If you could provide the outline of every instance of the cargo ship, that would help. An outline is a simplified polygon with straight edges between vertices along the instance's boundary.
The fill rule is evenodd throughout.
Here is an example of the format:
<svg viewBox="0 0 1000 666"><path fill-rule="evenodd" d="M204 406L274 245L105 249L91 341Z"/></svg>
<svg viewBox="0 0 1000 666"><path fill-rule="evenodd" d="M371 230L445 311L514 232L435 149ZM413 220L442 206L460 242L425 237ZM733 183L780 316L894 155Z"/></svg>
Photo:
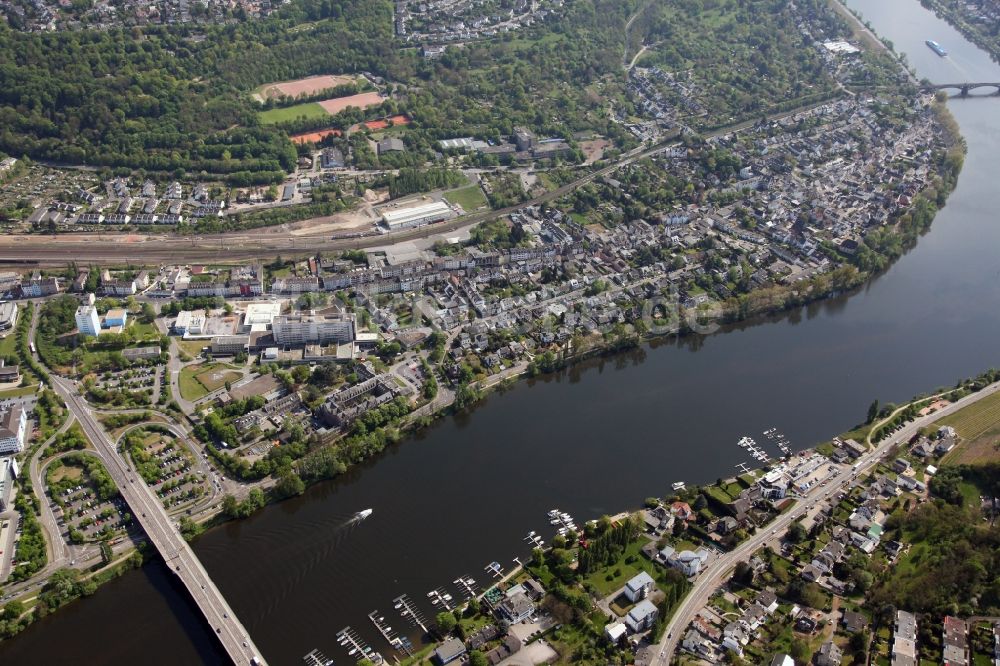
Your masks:
<svg viewBox="0 0 1000 666"><path fill-rule="evenodd" d="M947 50L934 40L926 40L926 45L939 56L943 57L948 55Z"/></svg>

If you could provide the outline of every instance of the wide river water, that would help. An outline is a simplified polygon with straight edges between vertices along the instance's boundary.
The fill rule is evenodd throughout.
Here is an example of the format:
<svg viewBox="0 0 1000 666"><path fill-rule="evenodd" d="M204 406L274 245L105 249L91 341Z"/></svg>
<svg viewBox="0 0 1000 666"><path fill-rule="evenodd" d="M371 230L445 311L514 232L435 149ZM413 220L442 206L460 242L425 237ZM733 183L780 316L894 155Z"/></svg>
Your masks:
<svg viewBox="0 0 1000 666"><path fill-rule="evenodd" d="M801 449L850 428L862 418L871 400L898 401L997 365L1000 328L1000 186L1000 98L955 99L949 104L970 146L958 187L917 247L861 292L703 339L656 345L635 353L584 364L561 376L520 384L505 394L492 396L471 414L445 420L338 481L312 487L303 497L272 506L248 520L217 528L196 541L195 550L271 664L299 664L304 653L318 647L342 665L352 661L333 635L350 624L378 650L388 649L365 616L377 608L394 627L405 628L391 600L406 592L432 617L425 593L442 585L458 596L451 581L466 573L485 583L484 566L495 559L506 567L530 549L522 539L530 529L551 536L544 513L555 506L570 512L580 521L638 505L646 495L665 495L673 481L704 482L733 473L736 464L750 461L736 445L737 438L777 425ZM0 645L0 662L7 664L184 664L225 662L209 629L161 564L132 572ZM920 76L937 82L1000 81L1000 66L913 0L851 0L851 4L907 57ZM951 52L948 58L937 57L923 40L936 39ZM374 508L373 517L359 523L349 519L360 509Z"/></svg>

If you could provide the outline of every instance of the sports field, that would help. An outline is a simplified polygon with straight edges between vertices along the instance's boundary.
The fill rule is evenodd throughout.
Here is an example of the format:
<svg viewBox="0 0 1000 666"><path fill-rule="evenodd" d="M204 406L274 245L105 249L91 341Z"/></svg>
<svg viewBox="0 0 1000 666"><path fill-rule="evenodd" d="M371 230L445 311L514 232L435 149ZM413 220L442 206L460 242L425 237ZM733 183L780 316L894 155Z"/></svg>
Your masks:
<svg viewBox="0 0 1000 666"><path fill-rule="evenodd" d="M350 107L357 107L363 109L380 104L383 100L382 96L377 92L366 92L348 96L329 99L317 103L331 115L333 115Z"/></svg>
<svg viewBox="0 0 1000 666"><path fill-rule="evenodd" d="M256 94L260 100L279 97L283 95L294 98L303 95L308 95L339 86L355 83L357 79L351 76L329 75L320 75L294 80L266 84L257 89Z"/></svg>
<svg viewBox="0 0 1000 666"><path fill-rule="evenodd" d="M283 122L291 121L303 116L307 118L319 118L329 116L328 112L318 102L312 102L281 108L277 108L259 112L260 121L264 124L273 124Z"/></svg>
<svg viewBox="0 0 1000 666"><path fill-rule="evenodd" d="M307 118L320 118L336 114L350 107L357 107L363 109L380 104L384 100L378 92L368 92L353 95L314 102L298 104L287 107L271 109L259 112L259 116L263 124L271 124L291 121L303 116Z"/></svg>

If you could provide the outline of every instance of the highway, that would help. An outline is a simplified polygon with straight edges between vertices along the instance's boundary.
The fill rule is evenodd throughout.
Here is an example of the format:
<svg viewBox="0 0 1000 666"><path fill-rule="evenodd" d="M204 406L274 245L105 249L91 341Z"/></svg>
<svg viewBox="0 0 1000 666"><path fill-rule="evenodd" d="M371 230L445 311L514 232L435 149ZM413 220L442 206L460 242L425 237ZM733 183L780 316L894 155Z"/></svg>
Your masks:
<svg viewBox="0 0 1000 666"><path fill-rule="evenodd" d="M727 581L737 563L748 560L760 547L784 534L791 523L806 511L818 506L845 489L859 476L867 472L896 444L907 441L922 428L947 415L994 393L1000 388L1000 383L995 383L936 412L912 421L856 461L857 470L851 473L843 472L818 493L799 500L788 510L735 549L721 556L699 575L692 588L666 626L663 636L655 651L656 655L653 663L659 666L670 663L686 628L720 585Z"/></svg>
<svg viewBox="0 0 1000 666"><path fill-rule="evenodd" d="M213 629L234 664L264 665L265 661L249 635L177 528L171 521L158 498L116 452L115 447L85 401L79 396L74 382L52 375L53 389L62 397L93 444L132 512L173 573L181 580Z"/></svg>

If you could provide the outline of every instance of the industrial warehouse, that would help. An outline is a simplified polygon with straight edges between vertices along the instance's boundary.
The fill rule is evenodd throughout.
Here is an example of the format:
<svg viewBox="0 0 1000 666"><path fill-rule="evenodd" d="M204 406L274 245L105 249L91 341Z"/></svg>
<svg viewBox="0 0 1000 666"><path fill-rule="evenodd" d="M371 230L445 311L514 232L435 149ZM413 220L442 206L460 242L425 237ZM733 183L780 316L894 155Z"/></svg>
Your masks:
<svg viewBox="0 0 1000 666"><path fill-rule="evenodd" d="M449 219L456 216L456 212L447 204L441 201L433 201L433 202L413 207L389 210L383 210L382 220L387 230L392 231L420 226Z"/></svg>

